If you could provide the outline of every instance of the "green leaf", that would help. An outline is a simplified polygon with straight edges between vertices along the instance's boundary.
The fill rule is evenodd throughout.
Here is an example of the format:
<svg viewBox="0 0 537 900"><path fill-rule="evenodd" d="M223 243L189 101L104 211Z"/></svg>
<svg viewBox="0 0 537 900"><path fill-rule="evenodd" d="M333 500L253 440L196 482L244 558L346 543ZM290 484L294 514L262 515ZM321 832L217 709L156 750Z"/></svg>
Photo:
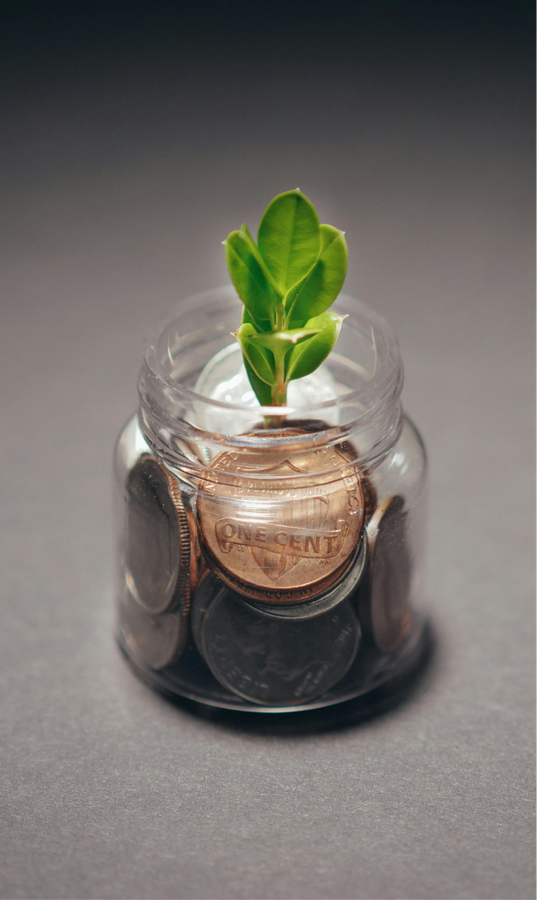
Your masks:
<svg viewBox="0 0 537 900"><path fill-rule="evenodd" d="M303 377L314 371L326 358L336 343L343 318L327 311L343 286L347 264L347 248L343 232L328 225L320 225L316 212L309 200L298 189L277 196L268 206L260 222L257 245L246 225L230 234L225 243L227 261L233 283L243 303L242 323L236 336L241 348L248 377L259 402L266 406L285 406L288 381Z"/></svg>
<svg viewBox="0 0 537 900"><path fill-rule="evenodd" d="M348 253L344 233L330 225L321 224L320 228L321 234L321 249L319 257L312 268L299 284L295 285L289 292L286 299L286 316L290 326L299 326L313 316L317 316L329 308L341 290L346 274Z"/></svg>
<svg viewBox="0 0 537 900"><path fill-rule="evenodd" d="M242 321L241 324L245 324L245 323L253 325L258 333L265 332L272 332L272 325L270 321L261 319L254 320L246 307L243 307Z"/></svg>
<svg viewBox="0 0 537 900"><path fill-rule="evenodd" d="M246 240L250 250L257 260L265 275L267 280L273 289L279 301L283 298L283 294L278 290L261 254L257 244L251 234L246 224L243 223L240 228L240 232Z"/></svg>
<svg viewBox="0 0 537 900"><path fill-rule="evenodd" d="M258 245L261 254L278 290L284 295L311 269L319 254L321 246L320 228L317 214L312 204L299 190L282 193L274 198L267 208L261 220L258 232Z"/></svg>
<svg viewBox="0 0 537 900"><path fill-rule="evenodd" d="M319 329L314 329L298 328L290 330L268 333L258 333L251 338L256 344L264 347L276 354L282 345L287 350L314 335L319 333Z"/></svg>
<svg viewBox="0 0 537 900"><path fill-rule="evenodd" d="M250 383L259 402L263 406L272 406L272 394L271 387L259 378L244 355L243 354L244 363Z"/></svg>
<svg viewBox="0 0 537 900"><path fill-rule="evenodd" d="M258 346L262 346L271 353L274 360L274 371L277 378L279 373L283 381L285 374L285 360L288 353L293 347L319 333L319 331L314 329L297 329L290 331L283 331L257 334L251 337L251 342Z"/></svg>
<svg viewBox="0 0 537 900"><path fill-rule="evenodd" d="M261 381L268 385L275 384L274 364L270 357L270 353L263 347L255 343L251 338L256 335L255 327L249 323L241 324L241 326L235 335L242 349L244 357Z"/></svg>
<svg viewBox="0 0 537 900"><path fill-rule="evenodd" d="M260 404L266 406L272 405L272 394L271 387L260 379L250 364L243 351L243 360L249 381ZM242 324L246 324L255 325L248 311L245 306L243 309ZM270 330L270 323L266 323L268 332Z"/></svg>
<svg viewBox="0 0 537 900"><path fill-rule="evenodd" d="M256 257L250 248L247 237L239 231L233 231L228 237L225 242L226 259L231 279L240 298L255 321L260 320L274 321L276 308L280 300L269 281Z"/></svg>
<svg viewBox="0 0 537 900"><path fill-rule="evenodd" d="M290 352L286 360L286 380L293 380L306 376L315 370L327 357L336 343L344 317L331 312L325 312L320 315L309 319L305 328L318 330L320 332L303 343L297 345Z"/></svg>

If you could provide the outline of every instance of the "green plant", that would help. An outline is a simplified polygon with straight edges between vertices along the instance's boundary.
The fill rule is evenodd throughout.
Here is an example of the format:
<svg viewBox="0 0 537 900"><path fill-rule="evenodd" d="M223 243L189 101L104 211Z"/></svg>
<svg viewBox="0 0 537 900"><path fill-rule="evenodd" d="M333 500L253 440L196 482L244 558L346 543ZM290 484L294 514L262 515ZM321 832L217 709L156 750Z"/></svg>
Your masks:
<svg viewBox="0 0 537 900"><path fill-rule="evenodd" d="M285 406L287 401L287 387L290 381L310 374L323 362L335 345L344 317L328 311L344 283L347 264L347 247L343 231L329 225L321 224L315 209L307 197L297 189L277 195L265 210L259 226L257 244L245 225L230 234L224 242L227 263L232 282L244 306L242 323L235 335L241 347L248 376L260 404L267 406Z"/></svg>

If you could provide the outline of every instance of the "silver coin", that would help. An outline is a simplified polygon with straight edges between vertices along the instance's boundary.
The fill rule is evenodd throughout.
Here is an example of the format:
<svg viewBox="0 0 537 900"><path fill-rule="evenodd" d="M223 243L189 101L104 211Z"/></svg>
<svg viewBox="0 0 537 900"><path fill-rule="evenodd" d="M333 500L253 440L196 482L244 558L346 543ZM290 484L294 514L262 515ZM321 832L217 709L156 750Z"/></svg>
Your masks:
<svg viewBox="0 0 537 900"><path fill-rule="evenodd" d="M226 587L218 592L206 610L201 629L201 640L204 657L214 675L221 684L248 701L269 706L290 706L307 702L325 693L344 676L356 656L360 635L358 621L349 603L345 601L335 609L314 618L300 621L268 618L252 608Z"/></svg>
<svg viewBox="0 0 537 900"><path fill-rule="evenodd" d="M146 455L140 459L129 474L126 487L126 556L127 584L132 595L142 607L152 614L159 614L172 610L185 600L188 587L190 552L190 536L188 522L178 484L171 474L153 457Z"/></svg>
<svg viewBox="0 0 537 900"><path fill-rule="evenodd" d="M197 648L201 655L204 656L201 634L202 625L207 609L219 591L224 589L224 585L211 570L207 570L202 576L197 586L192 598L191 619L191 626L193 638Z"/></svg>
<svg viewBox="0 0 537 900"><path fill-rule="evenodd" d="M244 602L253 607L261 614L269 618L302 620L316 617L336 607L354 594L367 568L368 550L368 542L365 532L350 566L340 582L317 598L292 606L258 604L243 597Z"/></svg>
<svg viewBox="0 0 537 900"><path fill-rule="evenodd" d="M161 669L177 661L184 648L187 635L187 621L185 615L180 612L169 613L157 616L153 616L147 613L134 598L127 594L120 607L120 627L123 633L125 649L138 663L156 670Z"/></svg>
<svg viewBox="0 0 537 900"><path fill-rule="evenodd" d="M397 495L388 498L376 509L367 526L369 545L369 565L367 574L360 592L360 617L368 634L377 648L384 653L393 652L401 643L408 631L411 618L409 600L411 577L411 559L407 541L407 514L404 497Z"/></svg>

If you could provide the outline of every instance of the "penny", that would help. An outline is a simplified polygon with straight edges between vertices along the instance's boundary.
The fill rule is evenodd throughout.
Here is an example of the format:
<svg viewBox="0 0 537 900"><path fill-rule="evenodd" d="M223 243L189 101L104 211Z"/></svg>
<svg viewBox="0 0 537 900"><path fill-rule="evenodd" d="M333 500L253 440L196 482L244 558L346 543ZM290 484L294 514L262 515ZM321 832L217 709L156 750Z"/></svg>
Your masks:
<svg viewBox="0 0 537 900"><path fill-rule="evenodd" d="M219 573L236 589L261 602L276 603L293 603L308 599L329 587L348 561L359 540L364 517L364 503L360 478L337 447L327 446L304 450L278 445L278 437L304 433L298 430L267 431L268 448L241 448L219 454L212 463L207 480L200 487L197 512L201 539L206 550L219 569Z"/></svg>
<svg viewBox="0 0 537 900"><path fill-rule="evenodd" d="M281 590L276 587L269 589L264 589L241 581L233 577L230 572L221 567L216 559L204 547L207 564L227 586L239 594L246 600L268 605L272 607L277 605L286 606L310 602L314 599L324 594L343 579L352 565L353 555L346 560L341 567L324 579L312 585L300 586L293 590Z"/></svg>
<svg viewBox="0 0 537 900"><path fill-rule="evenodd" d="M357 619L349 603L344 602L328 613L302 621L270 619L256 611L226 588L218 592L206 611L202 625L202 645L205 658L213 674L222 685L247 700L262 705L289 706L305 703L325 693L344 676L355 658L359 642L360 631Z"/></svg>
<svg viewBox="0 0 537 900"><path fill-rule="evenodd" d="M183 611L154 616L147 613L131 595L128 593L120 609L120 623L127 651L137 662L154 669L161 669L177 661L184 648L187 635L187 625L186 616Z"/></svg>
<svg viewBox="0 0 537 900"><path fill-rule="evenodd" d="M360 469L360 477L362 492L364 503L364 522L367 523L371 517L377 506L377 494L372 479L372 471L369 467L365 469ZM344 441L337 445L339 451L347 460L350 464L358 469L360 465L360 461L358 453L354 445L348 441Z"/></svg>
<svg viewBox="0 0 537 900"><path fill-rule="evenodd" d="M169 611L188 600L188 583L190 556L190 530L178 483L160 463L149 455L144 455L129 473L126 488L126 577L129 590L137 602L149 613L158 614Z"/></svg>
<svg viewBox="0 0 537 900"><path fill-rule="evenodd" d="M387 653L393 652L400 644L408 631L410 624L409 596L411 577L411 561L407 540L407 514L404 498L398 495L388 498L378 507L367 526L369 549L369 569L360 600L361 615L375 646L381 651Z"/></svg>
<svg viewBox="0 0 537 900"><path fill-rule="evenodd" d="M347 460L351 464L360 472L360 478L364 503L364 521L367 522L377 506L376 490L371 479L372 471L370 468L362 469L358 452L354 444L346 439L337 444L337 449ZM302 431L318 433L331 428L330 425L322 420L314 419L293 419L288 421L289 427Z"/></svg>
<svg viewBox="0 0 537 900"><path fill-rule="evenodd" d="M367 568L368 548L367 539L365 535L353 557L350 568L341 581L320 596L307 602L294 605L289 604L269 606L265 604L257 604L250 600L244 600L266 617L299 619L300 620L312 618L322 614L336 607L347 599L351 599L359 584Z"/></svg>

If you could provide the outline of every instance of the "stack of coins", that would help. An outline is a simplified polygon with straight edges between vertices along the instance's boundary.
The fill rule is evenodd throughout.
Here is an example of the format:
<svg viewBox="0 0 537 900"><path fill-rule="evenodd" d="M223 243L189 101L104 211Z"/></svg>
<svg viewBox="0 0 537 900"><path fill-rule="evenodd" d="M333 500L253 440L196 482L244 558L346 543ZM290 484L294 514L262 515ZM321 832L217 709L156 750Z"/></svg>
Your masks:
<svg viewBox="0 0 537 900"><path fill-rule="evenodd" d="M209 476L199 489L196 516L174 475L153 456L144 454L130 472L126 486L125 596L121 604L120 623L125 649L138 664L158 671L178 662L187 643L190 621L193 640L201 658L221 685L250 703L283 707L308 703L331 690L350 671L363 640L379 654L394 653L409 632L411 559L407 543L407 515L403 496L388 497L378 504L371 478L356 472L356 455L348 444L289 453L271 446L265 451L246 449L221 453L211 463Z"/></svg>
<svg viewBox="0 0 537 900"><path fill-rule="evenodd" d="M189 516L176 481L166 468L150 455L143 455L138 461L129 474L126 486L126 593L121 609L121 626L126 646L131 654L137 661L154 669L160 669L175 662L181 655L187 639L191 588L191 563L195 561L195 554L191 550L191 530L189 526Z"/></svg>
<svg viewBox="0 0 537 900"><path fill-rule="evenodd" d="M273 444L279 433L270 431L270 449L243 449L219 454L212 463L210 475L199 491L197 512L200 541L211 571L202 581L195 596L192 626L197 648L220 683L249 701L271 705L289 705L307 702L329 690L347 672L356 655L360 639L359 621L346 598L354 591L367 565L367 542L363 537L365 507L361 480L340 448L328 447L290 452ZM305 433L300 429L288 429L280 433L286 437Z"/></svg>

